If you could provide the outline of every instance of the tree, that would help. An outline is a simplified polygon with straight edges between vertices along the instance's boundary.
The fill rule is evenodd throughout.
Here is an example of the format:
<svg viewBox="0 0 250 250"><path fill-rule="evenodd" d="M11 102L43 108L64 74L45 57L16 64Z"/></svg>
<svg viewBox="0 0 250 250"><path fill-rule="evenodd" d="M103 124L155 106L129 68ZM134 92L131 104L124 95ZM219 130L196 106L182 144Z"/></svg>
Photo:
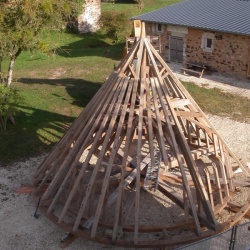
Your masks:
<svg viewBox="0 0 250 250"><path fill-rule="evenodd" d="M124 32L124 27L126 27L129 19L128 16L128 14L121 11L116 12L108 11L103 11L100 19L100 23L102 27L106 30L108 36L113 39L115 43L118 43L120 41L120 37L122 37L121 33Z"/></svg>
<svg viewBox="0 0 250 250"><path fill-rule="evenodd" d="M10 86L12 82L13 68L16 60L22 51L32 51L43 48L40 36L42 31L52 29L65 27L66 23L78 14L77 9L78 9L80 0L26 0L0 0L0 74L0 81L3 81L2 66L1 68L2 62L8 60L9 64L6 85Z"/></svg>
<svg viewBox="0 0 250 250"><path fill-rule="evenodd" d="M13 115L18 111L17 106L18 101L20 97L19 96L16 90L12 89L13 88L8 87L4 84L0 84L0 130L6 130L7 124L8 119L12 120L13 123L14 121Z"/></svg>

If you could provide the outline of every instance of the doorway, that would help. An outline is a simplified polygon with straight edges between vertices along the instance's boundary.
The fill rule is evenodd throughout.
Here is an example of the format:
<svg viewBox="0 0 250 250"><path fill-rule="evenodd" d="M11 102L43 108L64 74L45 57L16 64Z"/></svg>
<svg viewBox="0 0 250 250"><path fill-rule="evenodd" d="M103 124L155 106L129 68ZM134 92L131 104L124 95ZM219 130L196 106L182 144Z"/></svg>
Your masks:
<svg viewBox="0 0 250 250"><path fill-rule="evenodd" d="M183 38L181 37L171 36L170 39L170 61L180 63L184 62L183 61Z"/></svg>

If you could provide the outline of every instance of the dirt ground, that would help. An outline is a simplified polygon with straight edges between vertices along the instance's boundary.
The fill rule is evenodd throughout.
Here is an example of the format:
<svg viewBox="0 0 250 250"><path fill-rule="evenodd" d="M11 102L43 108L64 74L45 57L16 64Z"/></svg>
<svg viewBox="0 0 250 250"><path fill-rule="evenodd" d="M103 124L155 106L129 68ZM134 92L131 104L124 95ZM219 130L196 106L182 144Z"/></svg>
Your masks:
<svg viewBox="0 0 250 250"><path fill-rule="evenodd" d="M32 181L32 176L39 164L46 155L42 155L36 158L31 158L23 162L18 162L10 166L0 167L0 250L27 250L31 249L44 250L53 250L60 249L60 238L64 236L64 232L48 220L45 216L41 215L38 219L34 218L34 214L38 200L32 196L24 194L17 194L14 190L19 187L29 185ZM226 118L208 115L209 118L214 125L233 151L241 158L250 164L250 124L236 122ZM179 79L195 83L207 87L215 87L223 89L223 90L250 98L250 81L241 79L229 78L218 74L210 75L205 75L202 79L192 76L185 76L180 73L180 65L170 64L170 66ZM66 249L72 250L79 249L118 249L113 247L100 245L96 243L90 242L83 239L78 239Z"/></svg>

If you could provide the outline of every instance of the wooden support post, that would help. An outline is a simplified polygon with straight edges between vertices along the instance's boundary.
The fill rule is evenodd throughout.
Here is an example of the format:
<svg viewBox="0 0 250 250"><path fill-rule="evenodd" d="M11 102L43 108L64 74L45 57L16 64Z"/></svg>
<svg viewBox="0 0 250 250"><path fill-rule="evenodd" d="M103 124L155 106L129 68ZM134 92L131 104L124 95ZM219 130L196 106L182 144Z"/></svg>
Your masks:
<svg viewBox="0 0 250 250"><path fill-rule="evenodd" d="M123 104L123 107L118 126L114 143L109 160L108 166L104 177L103 182L101 193L98 203L95 215L95 218L91 232L91 237L95 237L96 232L101 213L104 201L108 187L109 183L109 177L111 172L113 161L114 163L115 156L119 148L119 141L123 142L119 140L122 130L122 125L124 121L126 112L127 109L130 96L130 92L132 88L132 85L129 85L129 90L126 95L125 95L128 81L126 81L122 87L122 88L117 104L110 122L109 128L107 132L108 137L109 135L113 129L115 121L116 121L119 110L122 103L123 97L125 96L125 100ZM78 221L79 218L80 220L80 214L82 214L82 210L78 215L77 219L75 223L74 228L76 228ZM109 139L107 136L107 139L108 140L105 140L103 145L102 150L104 149L105 151L105 144L107 144ZM98 165L99 161L99 158L98 161L96 165ZM88 195L87 191L86 193L86 197Z"/></svg>
<svg viewBox="0 0 250 250"><path fill-rule="evenodd" d="M122 163L122 172L120 185L119 185L117 198L116 207L115 212L116 210L112 238L112 242L113 240L114 242L117 237L118 228L119 224L120 217L122 221L121 213L122 209L121 210L122 205L122 201L123 193L125 182L124 178L125 176L125 172L124 168L126 165L127 158L128 156L131 139L134 130L133 127L133 117L135 106L136 95L138 86L138 80L135 80L131 82L132 87L133 85L132 92L131 103L129 116L126 136L126 140L123 158ZM109 199L108 205L109 204L110 206L112 204Z"/></svg>
<svg viewBox="0 0 250 250"><path fill-rule="evenodd" d="M206 179L207 187L209 198L211 205L211 206L214 212L214 206L213 193L211 185L209 170L206 168L204 168L205 177Z"/></svg>
<svg viewBox="0 0 250 250"><path fill-rule="evenodd" d="M213 171L214 173L215 183L217 187L217 189L219 193L219 198L220 204L223 204L223 197L221 189L220 181L218 173L217 167L215 163L212 163Z"/></svg>
<svg viewBox="0 0 250 250"><path fill-rule="evenodd" d="M144 79L141 79L140 98L139 116L138 133L137 152L137 160L136 167L137 171L136 180L136 185L135 204L135 214L134 234L134 244L136 245L138 244L139 224L139 220L140 192L140 185L141 187L140 178L140 166L141 160L142 154L141 156L142 140L143 111L144 105L143 99L144 100L145 83Z"/></svg>

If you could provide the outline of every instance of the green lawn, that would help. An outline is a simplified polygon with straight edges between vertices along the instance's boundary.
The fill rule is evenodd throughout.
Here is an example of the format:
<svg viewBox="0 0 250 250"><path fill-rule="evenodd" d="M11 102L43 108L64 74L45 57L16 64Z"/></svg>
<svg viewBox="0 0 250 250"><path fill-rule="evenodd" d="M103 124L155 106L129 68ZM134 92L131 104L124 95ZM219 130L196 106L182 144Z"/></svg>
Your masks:
<svg viewBox="0 0 250 250"><path fill-rule="evenodd" d="M110 4L106 3L102 4L102 10L111 10L118 11L116 10L125 11L123 10L129 11L131 17L137 15L145 13L151 11L170 5L180 2L182 2L182 0L144 0L144 6L143 8L139 10L137 4L128 4L128 2L132 2L133 1L129 1L123 0L125 1L120 1L118 0L118 3L116 4Z"/></svg>
<svg viewBox="0 0 250 250"><path fill-rule="evenodd" d="M7 131L0 131L0 165L4 165L33 156L36 156L51 149L51 147L55 144L97 91L106 78L113 70L114 64L117 64L122 55L124 44L112 44L112 41L106 37L104 33L101 31L94 34L90 34L80 35L68 33L52 32L45 34L47 41L51 41L52 44L56 43L57 51L55 56L42 54L22 53L15 64L13 88L18 89L19 93L22 98L19 104L19 112L15 117L16 125L8 124ZM220 107L219 114L226 115L235 113L234 118L240 119L243 115L242 106L244 106L244 117L250 117L249 112L249 103L243 98L237 98L232 95L229 96L217 90L205 90L194 85L187 84L188 89L205 111L218 113L216 107ZM179 1L156 0L145 0L145 6L143 12L150 9L154 9ZM129 11L133 9L136 15L141 11L136 9L136 5L128 4L105 4L105 9L114 8L114 10L120 9ZM234 111L230 113L231 108L229 106L232 99L236 100L238 104L232 107ZM206 103L208 96L215 99L215 102ZM218 103L226 103L226 105L219 105ZM132 28L127 27L129 31Z"/></svg>
<svg viewBox="0 0 250 250"><path fill-rule="evenodd" d="M2 165L31 156L36 156L42 152L50 149L59 139L68 127L74 120L93 96L107 77L112 71L114 66L121 57L124 44L114 45L100 33L93 35L78 35L67 33L51 32L48 38L56 41L59 48L55 57L37 53L39 54L22 53L15 65L13 87L18 89L21 99L19 106L20 112L15 116L16 126L8 124L7 131L0 131L0 164Z"/></svg>
<svg viewBox="0 0 250 250"><path fill-rule="evenodd" d="M246 122L250 123L250 102L248 98L244 97L240 97L236 95L229 93L222 92L221 90L216 88L210 89L198 86L193 83L189 83L183 82L183 84L195 100L199 105L202 110L213 115L224 116L242 122Z"/></svg>

